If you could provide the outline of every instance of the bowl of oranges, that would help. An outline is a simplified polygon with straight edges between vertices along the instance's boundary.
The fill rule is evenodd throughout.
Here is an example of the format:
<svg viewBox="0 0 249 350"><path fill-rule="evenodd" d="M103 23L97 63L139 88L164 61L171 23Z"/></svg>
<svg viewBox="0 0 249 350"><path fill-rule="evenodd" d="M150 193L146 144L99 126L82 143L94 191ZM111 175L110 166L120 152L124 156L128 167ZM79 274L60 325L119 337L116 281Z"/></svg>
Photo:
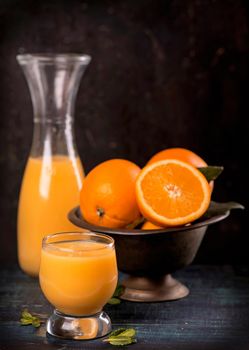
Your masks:
<svg viewBox="0 0 249 350"><path fill-rule="evenodd" d="M200 157L192 151L181 148L170 148L162 151L153 156L142 170L134 163L124 159L112 159L99 164L87 174L81 191L79 206L71 210L68 216L70 221L80 228L110 235L115 239L115 243L119 270L127 274L122 283L124 289L121 299L144 302L160 301L180 299L188 295L189 291L187 287L171 276L173 272L185 267L193 261L207 229L208 225L219 222L228 216L231 208L243 208L235 202L219 203L211 201L214 185L214 181L224 168L220 167L211 167Z"/></svg>

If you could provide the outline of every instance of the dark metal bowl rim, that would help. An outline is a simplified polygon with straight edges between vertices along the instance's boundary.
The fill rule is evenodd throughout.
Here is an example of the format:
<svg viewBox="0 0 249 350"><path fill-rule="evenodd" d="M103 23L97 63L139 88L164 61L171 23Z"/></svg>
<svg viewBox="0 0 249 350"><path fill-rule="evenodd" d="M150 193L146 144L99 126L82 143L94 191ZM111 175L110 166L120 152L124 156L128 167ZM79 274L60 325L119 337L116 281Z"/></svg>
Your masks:
<svg viewBox="0 0 249 350"><path fill-rule="evenodd" d="M100 226L93 225L84 220L81 214L79 206L77 206L68 213L68 217L70 221L77 226L86 229L97 232L128 236L139 235L147 236L152 235L164 234L168 232L179 232L179 233L195 229L213 224L223 220L230 215L230 210L225 211L223 214L219 214L209 218L194 223L188 226L184 226L176 228L176 227L162 229L152 230L130 229L120 228L116 229Z"/></svg>

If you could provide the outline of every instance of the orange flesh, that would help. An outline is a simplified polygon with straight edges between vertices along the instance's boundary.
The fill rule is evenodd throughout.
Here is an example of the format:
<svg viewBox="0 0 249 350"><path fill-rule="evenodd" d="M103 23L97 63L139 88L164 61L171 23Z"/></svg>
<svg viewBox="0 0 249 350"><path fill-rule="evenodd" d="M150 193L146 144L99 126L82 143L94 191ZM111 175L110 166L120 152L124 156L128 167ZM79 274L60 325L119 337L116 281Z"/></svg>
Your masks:
<svg viewBox="0 0 249 350"><path fill-rule="evenodd" d="M141 184L145 200L158 214L168 218L183 217L199 209L200 202L202 202L204 197L202 187L200 181L196 178L193 175L190 171L183 167L180 173L179 170L179 165L171 164L170 168L166 165L162 165L150 171L148 175L144 177ZM192 187L195 191L189 191Z"/></svg>

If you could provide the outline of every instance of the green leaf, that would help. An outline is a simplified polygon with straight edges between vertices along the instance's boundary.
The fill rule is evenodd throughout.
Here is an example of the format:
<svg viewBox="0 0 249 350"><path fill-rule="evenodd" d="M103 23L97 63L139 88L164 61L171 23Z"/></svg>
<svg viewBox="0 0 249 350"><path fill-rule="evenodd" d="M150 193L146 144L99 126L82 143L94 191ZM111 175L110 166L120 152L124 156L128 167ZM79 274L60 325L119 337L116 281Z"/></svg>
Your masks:
<svg viewBox="0 0 249 350"><path fill-rule="evenodd" d="M32 315L25 309L24 311L23 309L21 316L23 317L21 318L28 319L32 319Z"/></svg>
<svg viewBox="0 0 249 350"><path fill-rule="evenodd" d="M144 217L141 217L139 218L133 222L127 225L125 228L130 230L133 229L145 221Z"/></svg>
<svg viewBox="0 0 249 350"><path fill-rule="evenodd" d="M20 321L21 325L31 325L32 324L32 320L30 319L21 318Z"/></svg>
<svg viewBox="0 0 249 350"><path fill-rule="evenodd" d="M204 215L203 217L208 218L210 218L217 215L222 215L229 211L233 209L245 209L244 206L239 203L235 202L230 202L222 203L211 201L210 205L207 211Z"/></svg>
<svg viewBox="0 0 249 350"><path fill-rule="evenodd" d="M23 310L21 314L20 324L23 325L31 325L35 327L36 328L40 327L41 323L40 319L38 317L34 316L26 310Z"/></svg>
<svg viewBox="0 0 249 350"><path fill-rule="evenodd" d="M112 345L117 346L122 346L131 344L136 343L136 337L135 339L136 333L136 331L135 330L131 328L127 329L123 328L121 328L112 332L109 336L109 337L103 340L104 342L108 342Z"/></svg>
<svg viewBox="0 0 249 350"><path fill-rule="evenodd" d="M113 305L117 305L121 303L121 300L118 298L116 298L112 297L112 298L108 300L108 304Z"/></svg>
<svg viewBox="0 0 249 350"><path fill-rule="evenodd" d="M126 331L126 328L121 328L117 329L113 331L109 334L109 337L116 336L120 334L125 331Z"/></svg>
<svg viewBox="0 0 249 350"><path fill-rule="evenodd" d="M124 291L124 287L118 283L114 293L113 296L114 297L120 297Z"/></svg>
<svg viewBox="0 0 249 350"><path fill-rule="evenodd" d="M39 319L36 317L34 317L32 321L32 325L36 328L40 327L41 323Z"/></svg>
<svg viewBox="0 0 249 350"><path fill-rule="evenodd" d="M131 328L128 328L130 329L125 329L127 330L123 331L121 335L122 335L122 337L126 336L127 337L131 337L129 338L135 337L136 333L135 329Z"/></svg>
<svg viewBox="0 0 249 350"><path fill-rule="evenodd" d="M119 298L123 292L124 291L124 287L122 286L118 283L113 295L111 299L109 299L108 304L113 305L117 305L121 303L121 300Z"/></svg>
<svg viewBox="0 0 249 350"><path fill-rule="evenodd" d="M205 167L199 167L198 169L206 178L208 182L215 180L221 174L224 169L224 167L220 166L209 166Z"/></svg>
<svg viewBox="0 0 249 350"><path fill-rule="evenodd" d="M127 337L119 337L117 338L109 338L108 341L111 345L118 346L122 346L129 345L135 343L136 343L136 339Z"/></svg>

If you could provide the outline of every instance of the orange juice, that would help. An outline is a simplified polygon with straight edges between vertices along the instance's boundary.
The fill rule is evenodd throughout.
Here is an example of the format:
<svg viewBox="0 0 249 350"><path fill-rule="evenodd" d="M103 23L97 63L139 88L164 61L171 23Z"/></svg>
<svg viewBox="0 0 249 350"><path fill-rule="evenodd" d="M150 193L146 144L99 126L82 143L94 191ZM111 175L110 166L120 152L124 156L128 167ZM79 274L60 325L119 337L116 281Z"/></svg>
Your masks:
<svg viewBox="0 0 249 350"><path fill-rule="evenodd" d="M57 310L68 315L92 315L98 313L113 294L117 284L117 278L118 274L116 260L115 249L105 244L88 240L76 240L71 242L58 242L50 244L42 249L40 272L40 283L42 291L50 303L55 306Z"/></svg>
<svg viewBox="0 0 249 350"><path fill-rule="evenodd" d="M23 270L30 275L37 276L39 272L40 256L42 238L48 234L61 231L70 231L75 230L75 226L68 221L67 217L68 211L79 204L79 193L82 186L83 176L83 170L79 158L70 158L66 156L58 156L46 157L40 158L29 158L25 171L20 196L18 214L18 256L20 265Z"/></svg>

